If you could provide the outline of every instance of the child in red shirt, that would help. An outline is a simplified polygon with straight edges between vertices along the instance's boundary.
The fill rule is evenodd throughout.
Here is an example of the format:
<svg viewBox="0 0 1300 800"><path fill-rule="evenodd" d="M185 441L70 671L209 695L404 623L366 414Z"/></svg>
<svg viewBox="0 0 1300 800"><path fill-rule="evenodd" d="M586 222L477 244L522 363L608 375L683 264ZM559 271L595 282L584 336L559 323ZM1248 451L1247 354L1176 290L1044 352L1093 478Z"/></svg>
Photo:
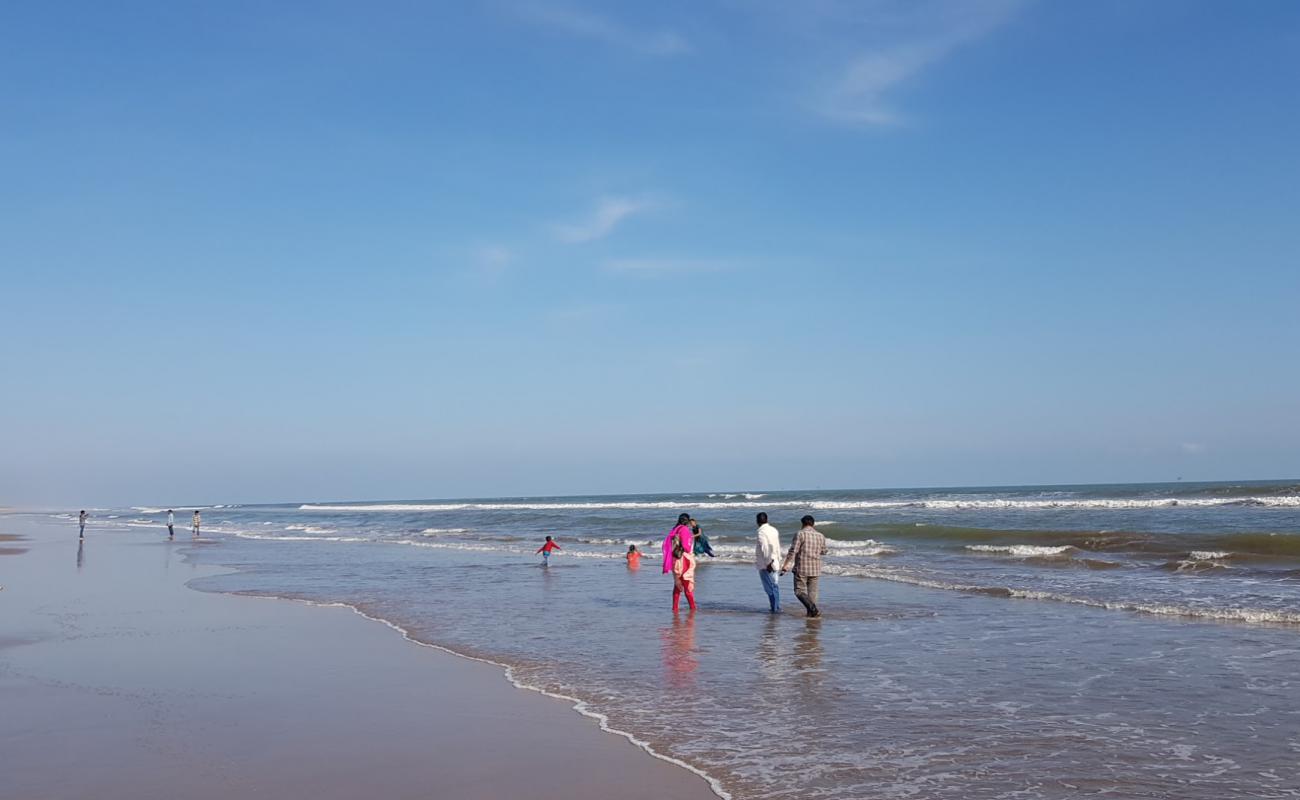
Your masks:
<svg viewBox="0 0 1300 800"><path fill-rule="evenodd" d="M536 552L543 555L543 564L548 566L550 557L552 551L562 549L548 534L545 538L545 543Z"/></svg>

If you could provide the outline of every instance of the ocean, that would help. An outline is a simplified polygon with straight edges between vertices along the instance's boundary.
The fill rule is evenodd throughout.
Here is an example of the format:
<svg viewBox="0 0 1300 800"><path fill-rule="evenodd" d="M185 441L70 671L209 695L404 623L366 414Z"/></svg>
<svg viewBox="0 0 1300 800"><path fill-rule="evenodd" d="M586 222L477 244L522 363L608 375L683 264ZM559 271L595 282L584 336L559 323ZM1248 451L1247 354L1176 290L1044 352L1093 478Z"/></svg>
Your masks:
<svg viewBox="0 0 1300 800"><path fill-rule="evenodd" d="M195 582L195 588L346 604L422 642L504 666L515 684L570 699L602 725L710 777L720 795L738 798L1070 798L1093 795L1127 798L1296 798L1300 788L1300 481L842 491L761 491L650 495L226 505L202 507L206 546L191 549L193 559L232 567L230 574ZM820 589L824 618L805 620L787 575L782 581L784 614L771 616L753 562L754 514L766 510L787 547L804 513L814 514L830 548ZM698 518L717 555L697 568L698 614L671 614L671 579L659 570L659 544L681 511ZM165 505L95 510L87 534L162 532ZM545 568L534 552L548 533L564 547ZM637 572L622 562L629 543L647 555ZM179 539L188 539L190 507L175 506ZM383 675L356 676L359 692Z"/></svg>

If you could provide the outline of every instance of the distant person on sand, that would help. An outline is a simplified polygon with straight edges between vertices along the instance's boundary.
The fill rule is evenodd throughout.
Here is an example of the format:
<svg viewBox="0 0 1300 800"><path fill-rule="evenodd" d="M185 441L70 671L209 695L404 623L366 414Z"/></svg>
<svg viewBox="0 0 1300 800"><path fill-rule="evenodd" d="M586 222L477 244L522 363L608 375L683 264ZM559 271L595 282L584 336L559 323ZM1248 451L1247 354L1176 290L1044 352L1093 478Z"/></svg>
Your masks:
<svg viewBox="0 0 1300 800"><path fill-rule="evenodd" d="M173 510L169 509L167 512L167 519L168 539L174 539L174 515Z"/></svg>
<svg viewBox="0 0 1300 800"><path fill-rule="evenodd" d="M693 554L697 556L702 555L706 555L711 558L716 557L707 538L703 533L699 523L692 517L689 522L694 542L693 549Z"/></svg>
<svg viewBox="0 0 1300 800"><path fill-rule="evenodd" d="M196 510L193 512L192 523L192 535L197 538L200 534L201 518L200 510Z"/></svg>
<svg viewBox="0 0 1300 800"><path fill-rule="evenodd" d="M691 517L684 513L679 515L677 523L665 539L662 546L663 554L663 573L667 574L672 571L673 557L672 553L675 544L680 544L684 551L688 553L693 553L693 537L689 525Z"/></svg>
<svg viewBox="0 0 1300 800"><path fill-rule="evenodd" d="M548 535L545 538L545 542L536 552L543 555L543 565L549 565L549 560L552 551L562 549L555 541L554 543L552 536Z"/></svg>
<svg viewBox="0 0 1300 800"><path fill-rule="evenodd" d="M756 515L757 532L756 537L755 562L764 590L769 598L770 613L776 614L781 612L778 573L781 553L778 529L768 523L768 515L763 511Z"/></svg>
<svg viewBox="0 0 1300 800"><path fill-rule="evenodd" d="M636 545L630 545L626 556L627 567L632 570L635 570L639 568L641 553L637 550Z"/></svg>
<svg viewBox="0 0 1300 800"><path fill-rule="evenodd" d="M86 511L84 509L79 512L79 538L84 538L84 532L88 516Z"/></svg>
<svg viewBox="0 0 1300 800"><path fill-rule="evenodd" d="M805 606L808 617L819 617L821 612L817 604L818 592L818 581L827 549L825 537L814 528L815 520L811 515L805 515L801 520L802 528L796 535L781 570L782 575L793 567L795 596Z"/></svg>
<svg viewBox="0 0 1300 800"><path fill-rule="evenodd" d="M676 543L671 553L673 559L672 570L674 578L673 601L673 612L678 614L679 608L680 596L685 593L689 607L693 613L696 609L696 604L694 596L694 576L695 564L692 553L684 548L681 544Z"/></svg>

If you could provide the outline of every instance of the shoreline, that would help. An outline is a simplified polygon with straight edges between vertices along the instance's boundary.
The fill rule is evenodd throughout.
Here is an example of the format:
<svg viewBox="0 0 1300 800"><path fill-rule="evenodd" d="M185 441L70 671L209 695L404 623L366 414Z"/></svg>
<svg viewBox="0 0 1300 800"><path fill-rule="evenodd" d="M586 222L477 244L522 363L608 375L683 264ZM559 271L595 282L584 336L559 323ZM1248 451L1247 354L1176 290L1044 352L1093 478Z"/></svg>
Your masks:
<svg viewBox="0 0 1300 800"><path fill-rule="evenodd" d="M130 533L63 537L56 527L8 519L3 540L26 549L0 561L5 613L0 624L0 696L9 711L0 720L0 741L18 766L6 779L21 796L109 798L170 795L204 799L259 792L341 799L372 792L381 797L637 797L730 798L717 780L685 762L663 756L578 700L524 684L509 666L418 640L399 626L343 603L253 601L295 599L191 588L189 582L233 571L199 564L186 554L196 545ZM346 616L321 610L331 607L351 610ZM381 623L401 637L357 619Z"/></svg>
<svg viewBox="0 0 1300 800"><path fill-rule="evenodd" d="M406 628L383 617L372 615L352 604L337 601L321 602L303 598L245 592L229 592L214 590L190 589L202 593L245 597L273 601L299 603L310 607L346 609L369 622L376 623L399 634L404 641L419 647L431 649L467 661L490 666L501 670L504 680L517 690L534 693L568 704L570 710L587 720L597 723L600 731L623 739L651 757L691 773L706 782L714 795L722 800L735 800L723 787L720 781L702 770L684 761L658 752L648 743L631 733L611 726L607 715L591 710L589 703L582 699L555 692L523 682L516 677L514 667L488 658L462 653L446 646L416 639Z"/></svg>

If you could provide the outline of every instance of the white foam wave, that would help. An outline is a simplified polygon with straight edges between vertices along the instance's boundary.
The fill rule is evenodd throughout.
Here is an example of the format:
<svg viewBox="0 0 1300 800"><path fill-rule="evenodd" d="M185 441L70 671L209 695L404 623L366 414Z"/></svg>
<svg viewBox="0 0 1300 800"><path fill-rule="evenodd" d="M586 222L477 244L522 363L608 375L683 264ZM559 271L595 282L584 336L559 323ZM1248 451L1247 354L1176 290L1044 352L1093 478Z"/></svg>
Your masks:
<svg viewBox="0 0 1300 800"><path fill-rule="evenodd" d="M324 534L333 533L335 529L309 525L289 525L284 528L291 531L298 531L317 534Z"/></svg>
<svg viewBox="0 0 1300 800"><path fill-rule="evenodd" d="M849 548L855 548L867 546L877 546L882 544L872 539L860 540L839 540L826 538L826 543L828 550L835 550Z"/></svg>
<svg viewBox="0 0 1300 800"><path fill-rule="evenodd" d="M1024 557L1065 555L1075 550L1071 545L1058 546L1016 545L1003 546L998 545L967 545L966 549L977 552L1014 555Z"/></svg>
<svg viewBox="0 0 1300 800"><path fill-rule="evenodd" d="M654 540L642 537L638 538L578 537L577 541L587 544L600 545L612 545L625 546L629 545L646 546L655 544Z"/></svg>
<svg viewBox="0 0 1300 800"><path fill-rule="evenodd" d="M1087 510L1113 510L1191 507L1198 508L1243 505L1300 508L1300 496L1275 496L1263 497L1242 496L1222 498L1139 498L1021 499L1005 498L975 499L859 500L790 500L758 502L752 499L712 501L694 503L677 501L549 502L491 502L401 503L352 505L302 504L298 510L324 512L378 513L402 513L468 511L571 511L594 510L657 510L749 508L808 508L816 510L861 510L907 508L943 510L1040 510L1062 509Z"/></svg>
<svg viewBox="0 0 1300 800"><path fill-rule="evenodd" d="M394 540L399 544L418 547L473 552L488 552L527 555L536 555L535 548L530 546L526 547L478 544L462 542L419 541L409 539ZM607 560L624 558L622 553L601 552L567 549L562 549L552 557L557 558L569 557L574 558Z"/></svg>
<svg viewBox="0 0 1300 800"><path fill-rule="evenodd" d="M245 531L233 531L233 535L238 538L270 541L293 542L340 542L353 543L374 541L363 537L325 536L314 535L310 536L288 535L266 535L253 533Z"/></svg>
<svg viewBox="0 0 1300 800"><path fill-rule="evenodd" d="M1220 560L1230 558L1233 554L1228 551L1193 551L1189 553L1188 558L1195 561L1199 561Z"/></svg>
<svg viewBox="0 0 1300 800"><path fill-rule="evenodd" d="M894 553L898 551L892 546L871 539L861 540L827 540L828 556L836 557L874 556ZM754 556L755 548L753 544L715 544L712 549L720 556L744 556L751 560Z"/></svg>
<svg viewBox="0 0 1300 800"><path fill-rule="evenodd" d="M1269 609L1230 607L1187 606L1172 604L1155 604L1124 601L1106 601L1052 592L1028 590L1011 587L991 587L956 583L874 566L845 566L829 564L824 567L826 573L889 581L928 588L1000 597L1067 603L1100 609L1163 616L1171 616L1218 621L1300 625L1300 612Z"/></svg>
<svg viewBox="0 0 1300 800"><path fill-rule="evenodd" d="M455 534L466 533L470 529L462 528L427 528L419 532L423 535L430 536L449 534Z"/></svg>
<svg viewBox="0 0 1300 800"><path fill-rule="evenodd" d="M897 553L896 549L888 545L876 543L867 546L837 549L829 552L829 556L842 557L877 556Z"/></svg>

